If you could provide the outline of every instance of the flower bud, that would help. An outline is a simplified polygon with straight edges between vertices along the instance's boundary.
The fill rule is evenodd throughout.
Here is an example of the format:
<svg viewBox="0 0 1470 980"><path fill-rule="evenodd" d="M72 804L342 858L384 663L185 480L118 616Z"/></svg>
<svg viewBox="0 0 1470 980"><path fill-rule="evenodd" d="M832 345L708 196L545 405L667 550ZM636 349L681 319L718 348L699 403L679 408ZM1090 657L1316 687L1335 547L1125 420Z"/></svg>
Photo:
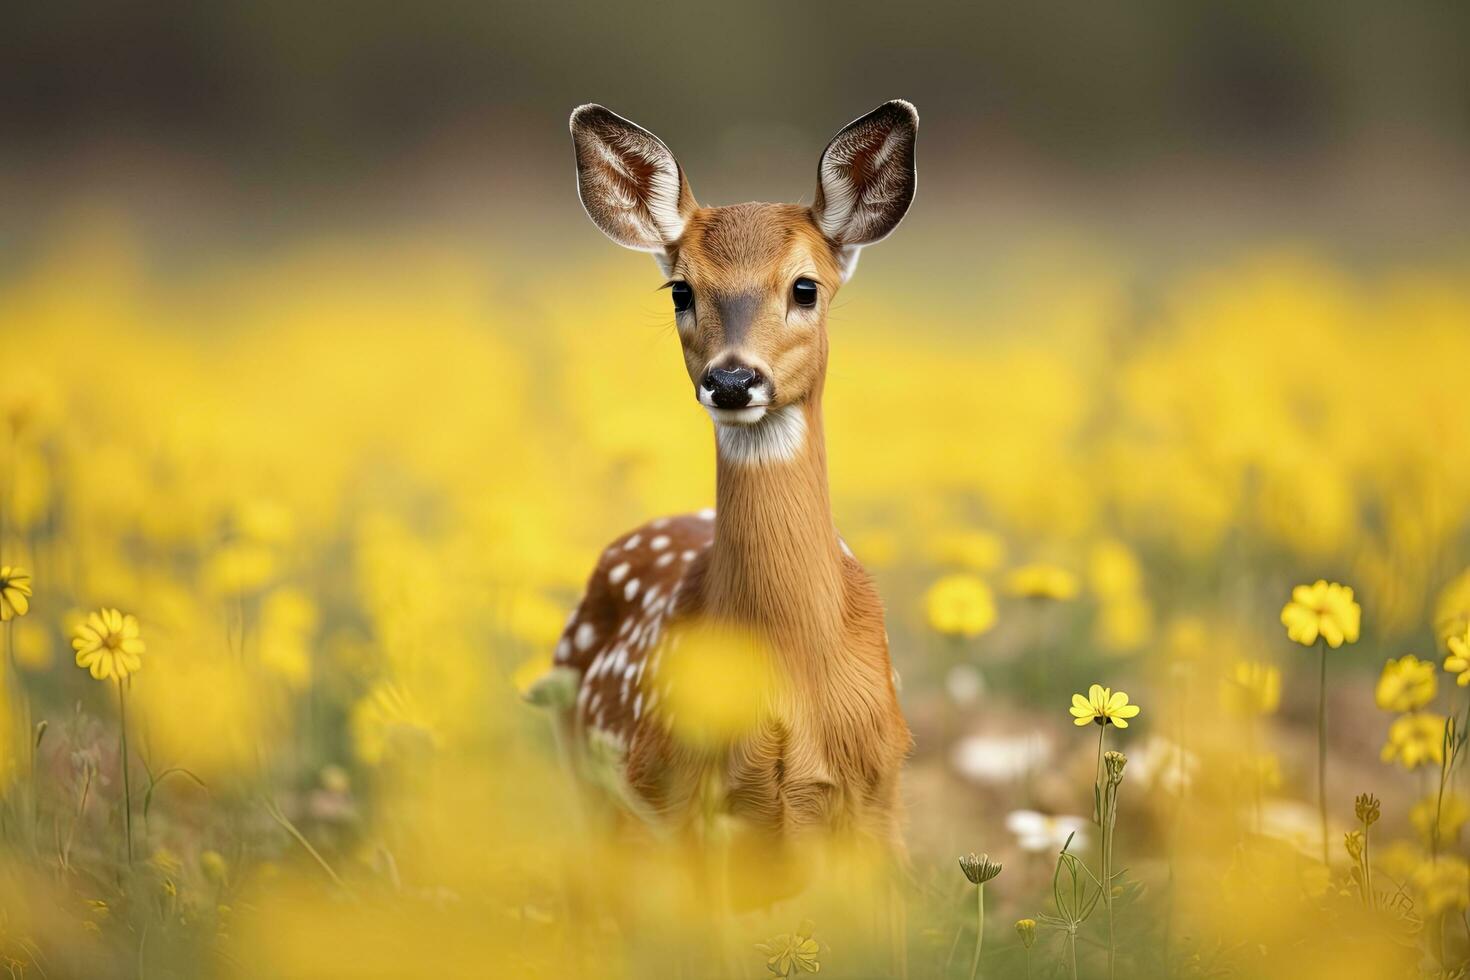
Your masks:
<svg viewBox="0 0 1470 980"><path fill-rule="evenodd" d="M1036 938L1037 924L1034 919L1024 918L1015 922L1015 928L1024 946L1028 950L1033 946Z"/></svg>
<svg viewBox="0 0 1470 980"><path fill-rule="evenodd" d="M1115 787L1120 784L1127 759L1123 753L1115 751L1110 751L1104 754L1104 762L1106 770L1108 783Z"/></svg>
<svg viewBox="0 0 1470 980"><path fill-rule="evenodd" d="M1355 814L1358 820L1363 823L1365 827L1370 826L1378 820L1380 815L1380 803L1376 796L1370 793L1365 793L1357 796L1355 800Z"/></svg>
<svg viewBox="0 0 1470 980"><path fill-rule="evenodd" d="M971 883L982 884L996 877L1002 871L1002 863L991 861L986 854L977 855L973 853L960 857L959 864L964 874Z"/></svg>
<svg viewBox="0 0 1470 980"><path fill-rule="evenodd" d="M1356 830L1344 834L1344 845L1347 852L1354 861L1360 861L1364 852L1364 836L1362 831Z"/></svg>

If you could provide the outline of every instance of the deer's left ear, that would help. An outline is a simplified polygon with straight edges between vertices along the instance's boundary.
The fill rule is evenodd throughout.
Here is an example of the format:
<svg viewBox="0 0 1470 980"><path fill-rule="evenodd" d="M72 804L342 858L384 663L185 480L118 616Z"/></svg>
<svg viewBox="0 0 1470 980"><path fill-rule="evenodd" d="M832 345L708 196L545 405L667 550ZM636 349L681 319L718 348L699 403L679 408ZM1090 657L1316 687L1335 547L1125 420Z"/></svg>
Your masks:
<svg viewBox="0 0 1470 980"><path fill-rule="evenodd" d="M591 104L579 107L572 113L570 125L575 147L580 198L590 218L609 238L626 247L651 252L665 264L670 247L682 236L686 222L697 206L675 156L656 135L599 105Z"/></svg>
<svg viewBox="0 0 1470 980"><path fill-rule="evenodd" d="M913 105L903 99L886 102L844 127L831 141L820 158L818 189L812 211L820 231L837 250L845 279L852 273L860 247L880 240L898 226L912 202L916 186L915 147L919 115Z"/></svg>

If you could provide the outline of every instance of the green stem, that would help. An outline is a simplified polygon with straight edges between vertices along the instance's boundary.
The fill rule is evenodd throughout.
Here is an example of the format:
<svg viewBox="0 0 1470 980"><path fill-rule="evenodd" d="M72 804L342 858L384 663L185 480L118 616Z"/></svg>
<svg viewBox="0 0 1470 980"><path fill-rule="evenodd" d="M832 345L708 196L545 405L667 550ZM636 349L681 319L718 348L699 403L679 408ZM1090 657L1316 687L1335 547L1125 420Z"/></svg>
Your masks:
<svg viewBox="0 0 1470 980"><path fill-rule="evenodd" d="M1373 895L1369 828L1365 821L1363 828L1363 845L1362 870L1364 885L1364 902L1370 909L1374 907L1376 903Z"/></svg>
<svg viewBox="0 0 1470 980"><path fill-rule="evenodd" d="M1078 980L1077 960L1076 949L1076 938L1075 931L1070 931L1069 936L1071 976L1073 980Z"/></svg>
<svg viewBox="0 0 1470 980"><path fill-rule="evenodd" d="M128 864L132 865L134 857L133 846L132 809L127 731L126 701L122 678L117 679L120 715L120 762L122 770L125 799L125 825L127 856Z"/></svg>
<svg viewBox="0 0 1470 980"><path fill-rule="evenodd" d="M1317 721L1318 733L1318 794L1322 852L1324 866L1330 866L1328 843L1328 828L1326 794L1327 737L1326 720L1326 640L1319 642L1319 696Z"/></svg>
<svg viewBox="0 0 1470 980"><path fill-rule="evenodd" d="M1434 823L1431 833L1431 863L1436 863L1440 846L1442 807L1445 787L1447 779L1450 754L1446 745L1445 750L1442 754L1439 783L1436 803Z"/></svg>
<svg viewBox="0 0 1470 980"><path fill-rule="evenodd" d="M977 886L977 937L970 975L971 980L976 978L983 944L984 920L984 884L982 883Z"/></svg>
<svg viewBox="0 0 1470 980"><path fill-rule="evenodd" d="M1116 819L1116 787L1109 783L1100 788L1100 797L1103 801L1104 813L1102 828L1102 886L1108 920L1108 969L1110 978L1114 977L1115 961L1115 949L1112 881L1113 838Z"/></svg>
<svg viewBox="0 0 1470 980"><path fill-rule="evenodd" d="M1105 722L1099 726L1099 737L1096 764L1094 803L1094 822L1101 826L1103 822L1102 802L1104 774L1103 766L1104 742L1107 725Z"/></svg>

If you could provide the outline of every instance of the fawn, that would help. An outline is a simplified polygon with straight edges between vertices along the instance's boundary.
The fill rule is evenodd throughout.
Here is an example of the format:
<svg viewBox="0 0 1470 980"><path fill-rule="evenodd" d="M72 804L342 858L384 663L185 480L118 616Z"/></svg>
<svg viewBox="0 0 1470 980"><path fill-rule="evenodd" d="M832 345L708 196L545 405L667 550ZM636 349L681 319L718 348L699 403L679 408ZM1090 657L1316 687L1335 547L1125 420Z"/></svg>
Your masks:
<svg viewBox="0 0 1470 980"><path fill-rule="evenodd" d="M898 778L912 740L898 704L881 603L871 580L836 531L830 509L821 412L828 348L826 317L835 292L853 272L860 248L884 238L902 220L914 196L917 112L903 100L884 103L839 131L821 155L815 203L699 207L674 155L658 137L599 105L581 105L571 116L580 198L591 220L617 244L652 253L669 281L678 335L696 400L715 421L717 507L697 514L660 518L622 536L603 552L555 651L553 672L564 678L562 732L584 760L590 743L617 770L627 800L648 819L675 824L688 819L714 774L720 811L779 845L806 830L848 833L901 855ZM784 692L763 708L758 726L716 750L682 744L672 718L664 717L659 658L681 624L697 621L752 632L768 646Z"/></svg>

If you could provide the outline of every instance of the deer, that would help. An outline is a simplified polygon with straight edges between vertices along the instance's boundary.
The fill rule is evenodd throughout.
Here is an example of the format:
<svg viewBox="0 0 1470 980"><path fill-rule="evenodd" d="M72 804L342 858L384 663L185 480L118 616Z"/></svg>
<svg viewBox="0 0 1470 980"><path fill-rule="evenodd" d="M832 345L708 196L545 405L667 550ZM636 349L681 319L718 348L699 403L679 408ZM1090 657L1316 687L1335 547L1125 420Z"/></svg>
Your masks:
<svg viewBox="0 0 1470 980"><path fill-rule="evenodd" d="M714 422L716 506L698 513L660 517L617 538L601 553L553 654L553 670L568 685L559 710L570 743L611 759L632 809L647 820L678 826L700 805L700 770L714 773L720 810L778 847L810 833L848 834L902 856L899 776L912 740L899 704L881 601L871 578L835 529L829 496L822 401L828 354L827 315L837 291L853 274L861 248L887 237L905 216L915 195L917 112L908 101L885 102L838 131L821 154L813 204L759 203L704 207L697 204L683 170L663 140L597 103L580 106L570 115L579 197L590 220L616 244L653 254L671 294L674 322L695 400ZM770 651L786 690L752 730L715 751L681 745L674 725L660 717L660 657L685 622L757 633Z"/></svg>

